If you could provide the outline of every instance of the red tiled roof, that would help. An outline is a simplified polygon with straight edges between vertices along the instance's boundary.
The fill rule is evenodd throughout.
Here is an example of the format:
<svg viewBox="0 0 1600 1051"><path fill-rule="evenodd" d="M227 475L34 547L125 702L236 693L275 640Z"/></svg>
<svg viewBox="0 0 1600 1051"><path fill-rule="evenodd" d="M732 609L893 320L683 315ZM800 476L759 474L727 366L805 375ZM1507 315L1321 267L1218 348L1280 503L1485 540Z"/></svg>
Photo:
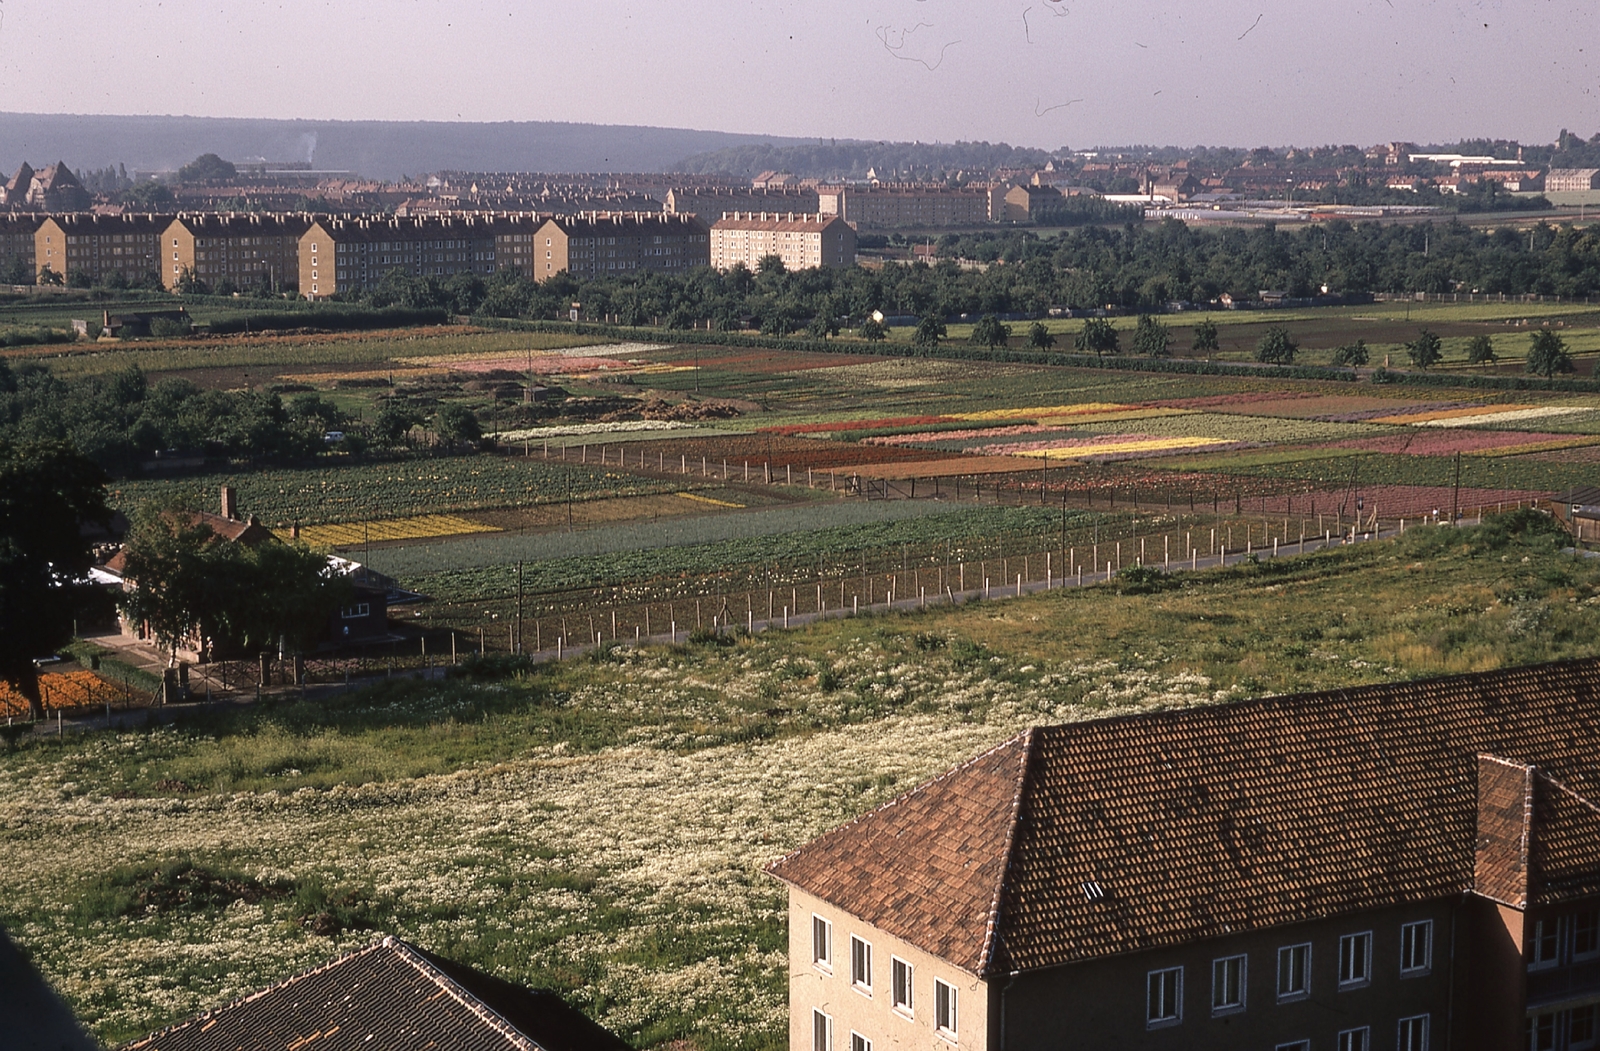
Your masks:
<svg viewBox="0 0 1600 1051"><path fill-rule="evenodd" d="M123 1047L125 1051L348 1051L420 1051L445 1048L460 1051L624 1051L628 1045L566 1005L552 993L531 991L440 959L393 937L376 943Z"/></svg>
<svg viewBox="0 0 1600 1051"><path fill-rule="evenodd" d="M1028 969L1474 891L1479 837L1479 755L1510 756L1537 769L1528 878L1533 902L1600 891L1600 739L1600 661L1586 660L1457 677L1274 698L1035 729L772 863L771 874L977 975Z"/></svg>

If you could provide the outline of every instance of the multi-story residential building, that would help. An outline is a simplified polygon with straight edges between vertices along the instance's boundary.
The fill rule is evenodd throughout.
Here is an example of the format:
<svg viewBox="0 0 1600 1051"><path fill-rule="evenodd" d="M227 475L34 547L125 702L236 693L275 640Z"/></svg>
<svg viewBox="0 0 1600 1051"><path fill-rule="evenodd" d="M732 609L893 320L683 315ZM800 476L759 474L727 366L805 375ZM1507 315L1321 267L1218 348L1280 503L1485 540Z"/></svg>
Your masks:
<svg viewBox="0 0 1600 1051"><path fill-rule="evenodd" d="M1600 169L1560 169L1552 168L1545 174L1545 192L1580 192L1600 189Z"/></svg>
<svg viewBox="0 0 1600 1051"><path fill-rule="evenodd" d="M82 278L96 285L116 280L159 283L162 277L161 236L174 219L171 215L127 214L114 216L75 213L45 217L34 234L34 254L37 273L42 275L47 269L70 282Z"/></svg>
<svg viewBox="0 0 1600 1051"><path fill-rule="evenodd" d="M35 235L41 222L38 216L12 213L0 215L0 282L30 283L36 274L35 255Z"/></svg>
<svg viewBox="0 0 1600 1051"><path fill-rule="evenodd" d="M1042 214L1053 208L1059 208L1064 200L1063 195L1053 187L1034 184L1013 186L1005 192L1003 200L1003 218L1010 221L1026 222L1038 220Z"/></svg>
<svg viewBox="0 0 1600 1051"><path fill-rule="evenodd" d="M268 215L252 214L218 215L178 215L162 233L162 278L167 289L176 288L186 272L213 289L230 284L243 288L265 285L275 290L299 287L298 242L313 220L307 215Z"/></svg>
<svg viewBox="0 0 1600 1051"><path fill-rule="evenodd" d="M399 268L415 276L445 278L460 273L492 274L500 264L499 251L519 235L531 237L536 223L535 216L385 218L369 217L317 217L298 240L299 290L309 298L324 298L337 293L357 292L378 284L390 272Z"/></svg>
<svg viewBox="0 0 1600 1051"><path fill-rule="evenodd" d="M710 265L719 270L727 270L741 264L754 272L762 258L770 255L779 257L788 271L819 267L840 268L855 265L857 237L853 228L839 216L754 213L731 213L716 221L710 228Z"/></svg>
<svg viewBox="0 0 1600 1051"><path fill-rule="evenodd" d="M56 212L86 211L92 205L92 198L64 162L59 161L32 175L26 203L39 211Z"/></svg>
<svg viewBox="0 0 1600 1051"><path fill-rule="evenodd" d="M839 216L859 228L930 227L973 225L997 220L1003 216L1005 192L1010 186L999 184L952 188L937 184L911 183L877 183L866 185L819 186L819 212Z"/></svg>
<svg viewBox="0 0 1600 1051"><path fill-rule="evenodd" d="M770 187L727 186L675 188L668 190L665 196L665 210L670 214L694 214L711 224L724 214L732 212L807 213L816 214L819 210L819 192L813 187L775 185Z"/></svg>
<svg viewBox="0 0 1600 1051"><path fill-rule="evenodd" d="M565 271L579 278L643 271L678 273L709 264L709 228L698 216L632 212L628 213L591 213L547 219L534 234L534 279L541 282Z"/></svg>
<svg viewBox="0 0 1600 1051"><path fill-rule="evenodd" d="M790 888L791 1051L880 1051L921 1046L984 1051L1093 1048L1444 1051L1455 1049L1570 1051L1596 1047L1600 1022L1600 661L1592 660L1112 718L1029 730L778 860L767 869Z"/></svg>
<svg viewBox="0 0 1600 1051"><path fill-rule="evenodd" d="M35 172L25 160L14 175L0 189L0 203L9 208L15 209L27 207L27 197Z"/></svg>

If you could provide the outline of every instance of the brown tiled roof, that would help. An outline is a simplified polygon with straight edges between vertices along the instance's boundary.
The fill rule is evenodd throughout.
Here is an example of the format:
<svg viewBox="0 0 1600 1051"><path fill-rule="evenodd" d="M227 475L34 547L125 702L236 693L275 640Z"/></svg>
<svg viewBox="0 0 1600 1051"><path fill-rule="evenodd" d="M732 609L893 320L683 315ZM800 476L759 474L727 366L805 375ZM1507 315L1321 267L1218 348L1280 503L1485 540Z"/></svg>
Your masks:
<svg viewBox="0 0 1600 1051"><path fill-rule="evenodd" d="M531 991L439 958L395 938L387 938L256 993L125 1046L124 1051L416 1051L447 1048L462 1051L625 1051L627 1044L572 1009L552 993Z"/></svg>
<svg viewBox="0 0 1600 1051"><path fill-rule="evenodd" d="M1480 756L1509 756L1513 782L1519 764L1535 767L1528 868L1531 901L1560 900L1600 887L1600 706L1600 661L1585 660L1448 678L1265 699L1035 729L772 863L773 875L977 975L1027 970L1351 912L1474 892L1478 869ZM1517 805L1514 791L1499 803L1508 820Z"/></svg>

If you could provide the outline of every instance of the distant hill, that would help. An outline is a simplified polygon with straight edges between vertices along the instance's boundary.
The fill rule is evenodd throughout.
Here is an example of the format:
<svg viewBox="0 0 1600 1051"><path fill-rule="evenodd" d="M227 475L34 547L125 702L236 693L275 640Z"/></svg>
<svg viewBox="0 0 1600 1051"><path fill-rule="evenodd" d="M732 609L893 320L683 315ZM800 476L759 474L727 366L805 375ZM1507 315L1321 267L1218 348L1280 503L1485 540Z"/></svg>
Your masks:
<svg viewBox="0 0 1600 1051"><path fill-rule="evenodd" d="M687 158L671 170L689 173L728 172L745 178L769 170L790 172L802 177L833 178L862 178L869 169L875 169L880 178L889 179L893 173L913 173L918 177L957 171L985 172L1004 167L1041 167L1054 156L1042 149L1012 147L1006 143L970 142L943 144L849 140L805 141L766 139L758 143L732 145Z"/></svg>
<svg viewBox="0 0 1600 1051"><path fill-rule="evenodd" d="M446 169L477 171L614 172L666 171L691 156L748 144L788 145L806 140L683 129L548 122L487 123L281 120L166 116L61 115L0 113L0 166L9 174L25 159L38 168L61 159L76 171L124 163L129 170L172 170L208 151L230 160L310 161L316 169L352 171L368 177L391 180Z"/></svg>

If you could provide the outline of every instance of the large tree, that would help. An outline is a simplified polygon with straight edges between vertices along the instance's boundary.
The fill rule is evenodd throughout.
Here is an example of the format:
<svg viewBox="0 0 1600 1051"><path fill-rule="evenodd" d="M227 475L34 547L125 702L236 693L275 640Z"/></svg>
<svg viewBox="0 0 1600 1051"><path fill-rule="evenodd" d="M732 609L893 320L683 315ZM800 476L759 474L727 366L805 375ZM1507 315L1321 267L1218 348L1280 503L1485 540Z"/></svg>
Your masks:
<svg viewBox="0 0 1600 1051"><path fill-rule="evenodd" d="M1153 357L1163 357L1167 356L1172 340L1168 326L1149 315L1141 314L1137 320L1133 341L1133 349L1137 353Z"/></svg>
<svg viewBox="0 0 1600 1051"><path fill-rule="evenodd" d="M1558 372L1565 373L1573 371L1573 365L1566 348L1566 343L1560 335L1549 329L1540 329L1531 334L1530 348L1525 359L1525 371L1551 378Z"/></svg>
<svg viewBox="0 0 1600 1051"><path fill-rule="evenodd" d="M1405 344L1408 356L1415 367L1425 370L1442 360L1441 340L1437 335L1425 328L1420 330L1416 339Z"/></svg>
<svg viewBox="0 0 1600 1051"><path fill-rule="evenodd" d="M1091 318L1086 320L1084 326L1074 338L1074 347L1079 351L1089 351L1095 353L1097 358L1102 358L1105 353L1115 354L1118 350L1119 335L1112 323L1108 320L1101 318Z"/></svg>
<svg viewBox="0 0 1600 1051"><path fill-rule="evenodd" d="M14 444L0 440L0 676L26 698L35 719L44 715L35 660L50 654L72 639L74 620L91 605L96 592L85 580L93 564L92 551L81 530L83 523L109 524L110 513L105 501L105 473L69 446L58 442Z"/></svg>
<svg viewBox="0 0 1600 1051"><path fill-rule="evenodd" d="M1209 356L1219 351L1218 328L1215 322L1209 318L1204 318L1194 326L1192 336L1191 351L1196 355L1203 353Z"/></svg>
<svg viewBox="0 0 1600 1051"><path fill-rule="evenodd" d="M1006 345L1011 335L1011 327L1001 322L996 314L984 314L974 326L970 338L970 342L977 345L983 345L993 349Z"/></svg>
<svg viewBox="0 0 1600 1051"><path fill-rule="evenodd" d="M1286 365L1292 364L1298 350L1298 346L1286 330L1279 326L1272 326L1258 341L1256 351L1256 361L1264 363Z"/></svg>

